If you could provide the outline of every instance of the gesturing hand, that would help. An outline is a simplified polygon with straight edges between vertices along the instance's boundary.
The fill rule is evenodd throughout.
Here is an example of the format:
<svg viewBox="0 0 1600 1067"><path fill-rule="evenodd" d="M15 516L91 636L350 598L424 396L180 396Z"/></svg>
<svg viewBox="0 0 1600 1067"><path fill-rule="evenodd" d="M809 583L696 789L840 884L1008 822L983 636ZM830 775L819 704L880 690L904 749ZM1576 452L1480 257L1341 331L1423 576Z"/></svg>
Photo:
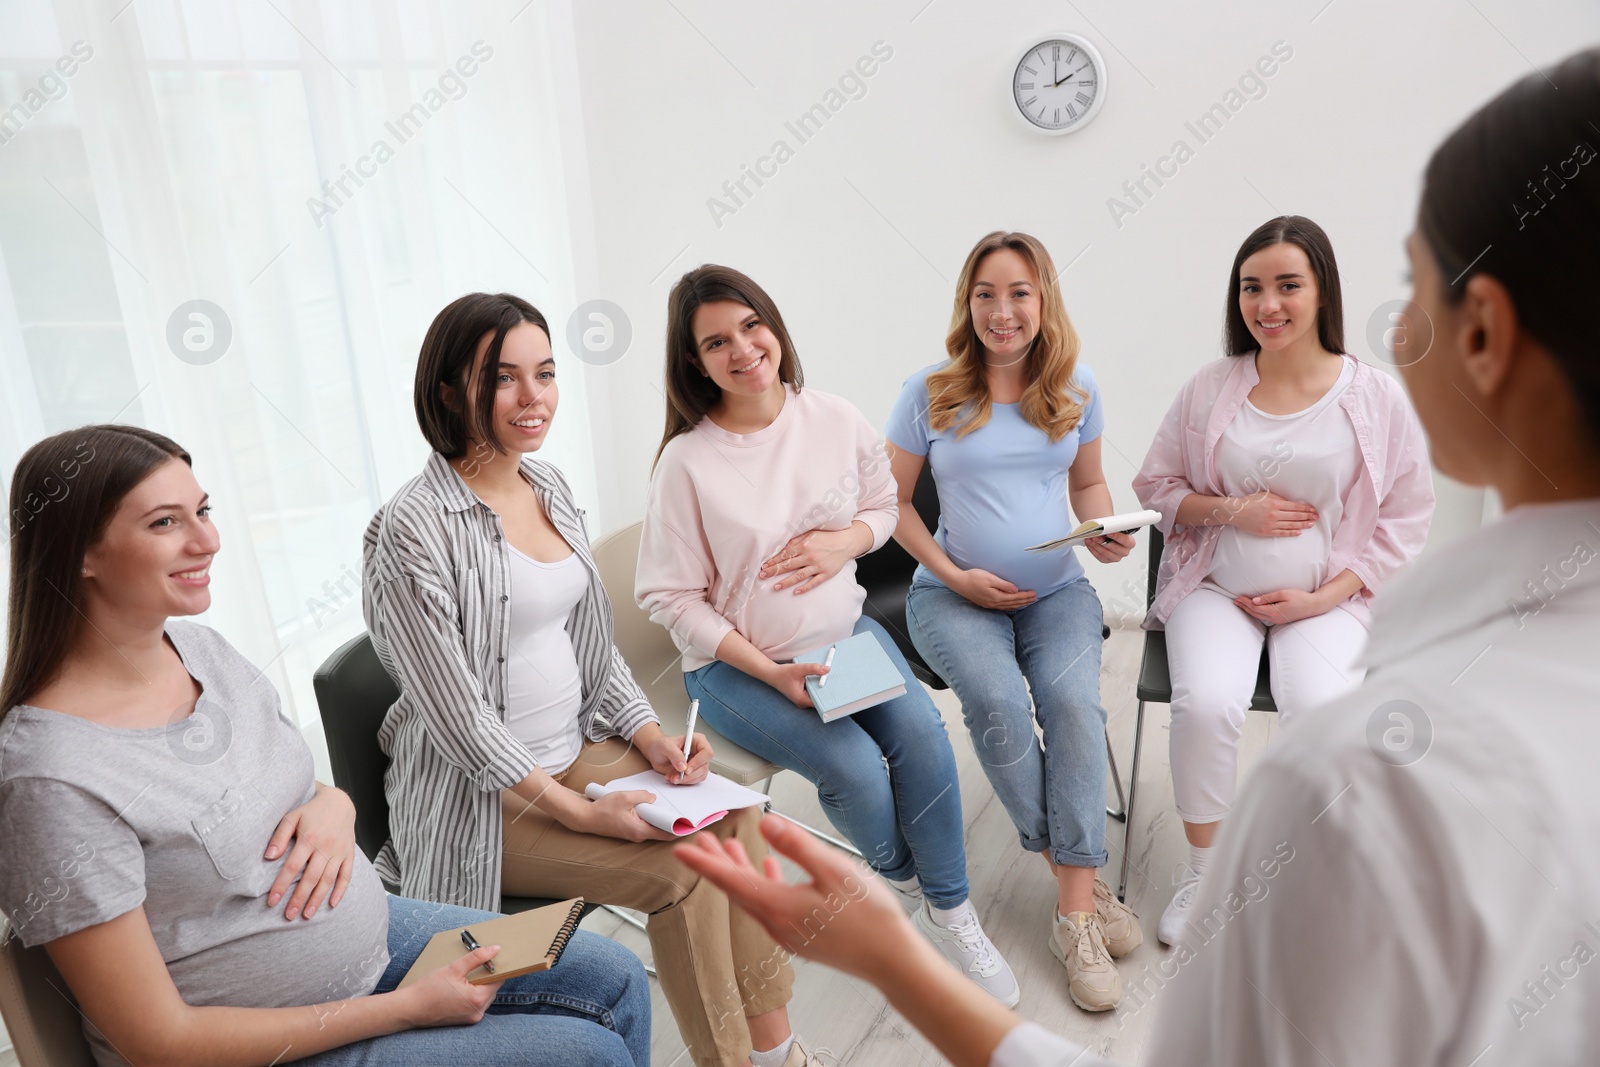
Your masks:
<svg viewBox="0 0 1600 1067"><path fill-rule="evenodd" d="M1234 498L1240 505L1229 522L1237 528L1257 536L1276 537L1293 537L1314 525L1317 517L1317 509L1309 504L1289 500L1269 491L1264 491L1246 497Z"/></svg>
<svg viewBox="0 0 1600 1067"><path fill-rule="evenodd" d="M780 551L762 564L759 574L761 580L778 575L784 576L773 586L774 591L796 586L795 594L804 593L837 574L847 562L856 557L859 538L853 527L842 530L811 530L791 538Z"/></svg>
<svg viewBox="0 0 1600 1067"><path fill-rule="evenodd" d="M811 882L785 885L777 858L768 855L758 871L739 841L702 833L672 850L682 863L724 891L732 901L752 915L782 948L858 976L871 978L874 967L917 937L904 912L881 883L857 863L819 843L780 817L769 815L761 819L760 830L774 851L791 859L811 876Z"/></svg>
<svg viewBox="0 0 1600 1067"><path fill-rule="evenodd" d="M339 789L320 785L313 798L282 817L269 841L263 857L268 860L277 859L293 839L294 844L267 895L268 907L275 907L291 883L299 879L283 915L287 921L301 915L309 921L325 898L331 908L338 905L353 874L355 843L355 808L349 797Z"/></svg>

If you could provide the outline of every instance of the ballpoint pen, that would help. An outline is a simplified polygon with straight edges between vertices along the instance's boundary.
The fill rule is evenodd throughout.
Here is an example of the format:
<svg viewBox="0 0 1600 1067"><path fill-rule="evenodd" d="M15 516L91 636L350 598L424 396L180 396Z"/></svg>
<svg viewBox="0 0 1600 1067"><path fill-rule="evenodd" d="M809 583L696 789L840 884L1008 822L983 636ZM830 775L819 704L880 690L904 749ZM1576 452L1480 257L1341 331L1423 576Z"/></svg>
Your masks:
<svg viewBox="0 0 1600 1067"><path fill-rule="evenodd" d="M692 699L687 718L684 748L685 771L686 775L692 747L694 733L698 712L699 699Z"/></svg>
<svg viewBox="0 0 1600 1067"><path fill-rule="evenodd" d="M460 935L462 941L469 951L475 951L482 947L468 929L463 928ZM495 968L492 960L486 960L482 965L485 969L487 973L495 973Z"/></svg>
<svg viewBox="0 0 1600 1067"><path fill-rule="evenodd" d="M830 669L836 652L836 644L830 646L823 665L824 670ZM818 688L825 687L828 675L824 674L819 677Z"/></svg>

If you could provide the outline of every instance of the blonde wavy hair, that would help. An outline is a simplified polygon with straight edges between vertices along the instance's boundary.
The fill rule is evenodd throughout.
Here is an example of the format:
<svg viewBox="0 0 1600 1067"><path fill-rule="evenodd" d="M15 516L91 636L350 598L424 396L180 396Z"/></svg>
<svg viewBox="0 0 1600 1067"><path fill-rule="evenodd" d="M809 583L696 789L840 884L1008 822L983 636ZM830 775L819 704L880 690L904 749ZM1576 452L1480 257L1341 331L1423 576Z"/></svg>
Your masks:
<svg viewBox="0 0 1600 1067"><path fill-rule="evenodd" d="M1026 358L1026 385L1019 405L1022 416L1031 425L1043 430L1053 444L1078 425L1088 394L1073 383L1081 341L1066 312L1051 258L1037 238L1022 232L993 231L981 239L968 254L958 281L946 347L952 364L930 374L927 380L930 426L937 433L956 427L957 439L985 425L991 416L991 397L985 377L984 347L973 324L970 298L979 266L988 255L1005 248L1016 252L1027 262L1037 278L1041 312L1037 333Z"/></svg>

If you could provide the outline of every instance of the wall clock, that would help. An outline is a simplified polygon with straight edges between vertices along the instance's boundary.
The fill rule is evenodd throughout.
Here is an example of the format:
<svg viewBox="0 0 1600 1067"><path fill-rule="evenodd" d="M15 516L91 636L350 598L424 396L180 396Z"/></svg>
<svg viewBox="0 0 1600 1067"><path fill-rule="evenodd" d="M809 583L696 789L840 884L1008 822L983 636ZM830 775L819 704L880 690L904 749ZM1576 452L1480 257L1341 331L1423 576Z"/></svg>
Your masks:
<svg viewBox="0 0 1600 1067"><path fill-rule="evenodd" d="M1106 94L1106 68L1098 49L1083 37L1068 33L1055 33L1030 44L1015 63L1011 78L1011 104L1018 117L1034 132L1052 136L1075 132L1088 124L1099 111Z"/></svg>

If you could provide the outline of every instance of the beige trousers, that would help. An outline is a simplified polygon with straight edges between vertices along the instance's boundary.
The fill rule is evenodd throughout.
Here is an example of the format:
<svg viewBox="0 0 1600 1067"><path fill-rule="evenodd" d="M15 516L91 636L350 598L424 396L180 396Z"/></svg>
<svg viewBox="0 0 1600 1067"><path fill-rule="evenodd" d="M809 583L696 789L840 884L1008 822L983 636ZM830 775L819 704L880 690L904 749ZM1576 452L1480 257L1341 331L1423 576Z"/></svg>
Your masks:
<svg viewBox="0 0 1600 1067"><path fill-rule="evenodd" d="M508 789L502 792L504 818L502 891L508 895L564 898L581 896L594 903L621 906L646 913L649 939L661 988L695 1064L708 1066L742 1064L752 1049L746 1019L785 1006L792 995L793 973L786 953L742 910L731 907L725 895L682 865L671 853L672 841L632 842L571 830ZM557 780L581 794L589 782L605 782L649 769L648 761L626 741L614 737L601 742L586 742L578 760ZM759 807L736 811L702 832L739 840L757 866L769 850L758 832Z"/></svg>

